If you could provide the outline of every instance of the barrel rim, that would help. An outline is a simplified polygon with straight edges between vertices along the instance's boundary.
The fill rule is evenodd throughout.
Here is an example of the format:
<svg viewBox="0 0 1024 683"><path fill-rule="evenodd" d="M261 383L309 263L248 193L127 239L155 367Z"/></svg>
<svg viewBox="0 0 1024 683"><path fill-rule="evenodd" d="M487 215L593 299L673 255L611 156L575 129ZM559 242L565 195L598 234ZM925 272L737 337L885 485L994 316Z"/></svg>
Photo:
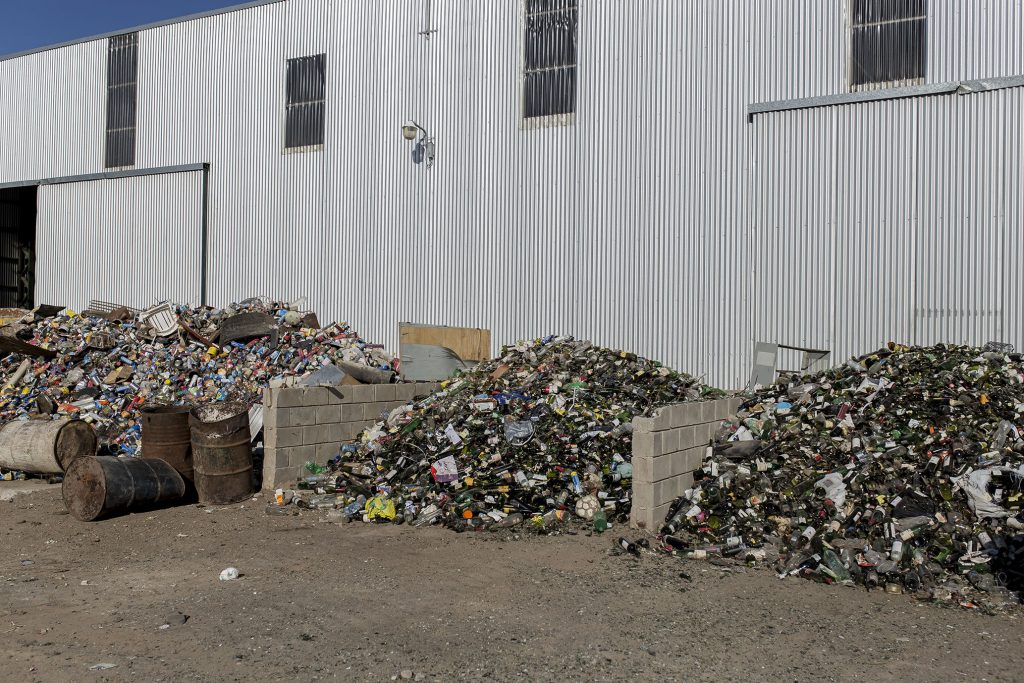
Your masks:
<svg viewBox="0 0 1024 683"><path fill-rule="evenodd" d="M72 461L65 473L62 485L62 498L69 513L80 521L95 521L103 512L103 506L107 495L105 474L99 461L96 456L78 458ZM87 469L97 481L98 495L82 496L69 496L69 486L86 486L82 481L85 473L79 471Z"/></svg>
<svg viewBox="0 0 1024 683"><path fill-rule="evenodd" d="M143 406L140 410L141 415L144 417L152 415L171 415L188 414L193 410L191 406L183 404L151 404Z"/></svg>
<svg viewBox="0 0 1024 683"><path fill-rule="evenodd" d="M54 458L64 473L76 460L86 457L95 456L99 445L98 435L92 424L80 419L75 418L57 422L64 422L58 429L53 441ZM68 435L74 433L83 440L80 444L88 446L79 452L70 450L71 442L64 440L67 432Z"/></svg>
<svg viewBox="0 0 1024 683"><path fill-rule="evenodd" d="M248 425L248 415L250 408L246 403L239 401L220 402L201 404L193 406L190 411L190 426L208 430L222 427L234 421L240 421L243 415ZM227 413L225 417L213 420L209 420L203 417L204 411L219 409Z"/></svg>

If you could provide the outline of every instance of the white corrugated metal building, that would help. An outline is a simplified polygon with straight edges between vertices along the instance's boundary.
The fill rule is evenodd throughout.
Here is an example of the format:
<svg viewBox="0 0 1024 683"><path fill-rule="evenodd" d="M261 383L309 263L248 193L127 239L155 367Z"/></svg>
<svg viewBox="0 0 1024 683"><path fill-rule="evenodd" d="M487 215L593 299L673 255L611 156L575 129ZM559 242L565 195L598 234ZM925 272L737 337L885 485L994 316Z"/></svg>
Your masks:
<svg viewBox="0 0 1024 683"><path fill-rule="evenodd" d="M397 321L488 327L497 343L562 332L658 358L726 387L745 384L754 340L830 349L838 359L896 341L1024 342L1021 102L1024 92L1024 4L1017 0L371 0L270 0L6 57L0 63L0 285L6 304L27 298L81 308L92 298L143 306L160 299L217 305L259 294L307 299L322 319L348 319L364 336L397 348ZM34 275L23 255L34 247Z"/></svg>

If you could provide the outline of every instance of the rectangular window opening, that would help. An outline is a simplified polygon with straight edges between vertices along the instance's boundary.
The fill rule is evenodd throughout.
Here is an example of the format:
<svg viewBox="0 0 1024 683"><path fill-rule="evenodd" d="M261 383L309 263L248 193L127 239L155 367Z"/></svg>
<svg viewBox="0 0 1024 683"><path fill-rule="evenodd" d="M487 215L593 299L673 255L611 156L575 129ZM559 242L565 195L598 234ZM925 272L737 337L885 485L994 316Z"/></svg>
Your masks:
<svg viewBox="0 0 1024 683"><path fill-rule="evenodd" d="M542 117L574 114L576 109L577 77L577 44L578 0L525 0L524 64L522 104L523 119L538 119Z"/></svg>
<svg viewBox="0 0 1024 683"><path fill-rule="evenodd" d="M108 54L106 114L105 167L110 168L131 166L135 165L135 150L137 106L138 38L138 32L113 36L109 39Z"/></svg>
<svg viewBox="0 0 1024 683"><path fill-rule="evenodd" d="M927 0L849 0L850 34L850 68L849 73L851 90L858 91L917 84L924 81L926 65Z"/></svg>
<svg viewBox="0 0 1024 683"><path fill-rule="evenodd" d="M324 141L325 119L325 102L326 88L325 84L326 54L291 59L287 60L285 148L290 149L322 145Z"/></svg>

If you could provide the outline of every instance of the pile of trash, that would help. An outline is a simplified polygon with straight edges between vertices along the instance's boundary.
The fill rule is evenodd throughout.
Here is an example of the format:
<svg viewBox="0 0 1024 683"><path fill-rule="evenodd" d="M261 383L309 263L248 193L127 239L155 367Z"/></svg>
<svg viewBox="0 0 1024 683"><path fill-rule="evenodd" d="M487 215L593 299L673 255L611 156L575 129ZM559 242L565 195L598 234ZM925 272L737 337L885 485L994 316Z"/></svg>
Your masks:
<svg viewBox="0 0 1024 683"><path fill-rule="evenodd" d="M549 337L504 348L499 358L486 361L444 383L441 391L419 402L395 409L384 420L364 432L357 444L347 445L324 472L318 466L301 485L324 493L304 504L328 508L342 507L345 517L411 523L417 526L438 523L457 529L512 528L528 520L542 530L558 527L574 518L624 520L630 511L632 418L649 414L661 405L722 395L696 379L630 353L611 350L569 337Z"/></svg>
<svg viewBox="0 0 1024 683"><path fill-rule="evenodd" d="M999 344L981 348L941 345L924 348L893 345L818 374L798 377L758 390L743 404L734 422L723 424L694 484L670 509L661 536L663 549L689 557L725 556L773 562L780 577L795 576L822 582L884 586L891 592L924 592L927 596L971 605L970 587L986 593L986 603L1014 602L1024 583L1024 441L1020 428L1024 411L1024 358Z"/></svg>
<svg viewBox="0 0 1024 683"><path fill-rule="evenodd" d="M9 351L0 361L3 388L0 392L0 421L43 416L76 417L90 422L97 430L103 454L138 455L140 439L139 415L143 404L198 404L234 400L250 406L260 401L262 390L275 380L302 376L322 368L350 364L390 370L396 361L380 347L366 343L344 322L320 328L315 315L266 298L254 298L220 309L162 304L141 313L124 308L111 311L78 314L71 310L36 312L0 329L0 350Z"/></svg>

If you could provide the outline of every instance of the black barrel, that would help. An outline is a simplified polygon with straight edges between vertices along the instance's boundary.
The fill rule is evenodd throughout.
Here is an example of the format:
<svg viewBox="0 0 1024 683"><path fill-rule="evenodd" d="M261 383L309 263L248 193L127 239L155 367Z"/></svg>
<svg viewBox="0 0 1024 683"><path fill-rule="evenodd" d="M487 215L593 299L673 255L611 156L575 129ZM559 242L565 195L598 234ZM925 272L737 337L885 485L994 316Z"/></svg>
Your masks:
<svg viewBox="0 0 1024 683"><path fill-rule="evenodd" d="M215 403L194 408L190 414L190 421L195 483L199 501L208 504L228 504L238 502L251 496L254 491L252 450L247 406L239 403Z"/></svg>
<svg viewBox="0 0 1024 683"><path fill-rule="evenodd" d="M189 406L164 405L144 407L141 413L141 435L142 453L144 457L161 459L168 463L188 482L194 481L193 461L189 420Z"/></svg>
<svg viewBox="0 0 1024 683"><path fill-rule="evenodd" d="M72 462L64 476L62 491L65 504L72 515L81 521L92 521L102 517L176 502L182 499L186 491L185 482L175 469L163 460L144 458L123 458L99 456L78 458Z"/></svg>

